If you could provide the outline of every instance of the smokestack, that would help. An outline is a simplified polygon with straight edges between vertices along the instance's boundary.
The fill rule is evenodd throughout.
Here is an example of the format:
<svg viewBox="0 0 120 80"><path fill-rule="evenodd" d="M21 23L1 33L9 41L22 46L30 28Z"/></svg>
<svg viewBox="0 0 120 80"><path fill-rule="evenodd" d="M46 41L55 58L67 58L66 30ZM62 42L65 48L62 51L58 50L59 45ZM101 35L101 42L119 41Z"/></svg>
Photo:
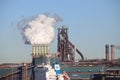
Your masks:
<svg viewBox="0 0 120 80"><path fill-rule="evenodd" d="M48 55L50 53L49 46L50 45L44 44L40 44L38 45L32 45L32 53L33 57L37 57L44 56Z"/></svg>
<svg viewBox="0 0 120 80"><path fill-rule="evenodd" d="M111 45L111 61L114 61L115 57L115 46L113 45Z"/></svg>
<svg viewBox="0 0 120 80"><path fill-rule="evenodd" d="M35 55L35 50L33 45L32 48L32 55Z"/></svg>
<svg viewBox="0 0 120 80"><path fill-rule="evenodd" d="M106 61L109 61L109 45L107 44L106 43L105 47L106 59Z"/></svg>

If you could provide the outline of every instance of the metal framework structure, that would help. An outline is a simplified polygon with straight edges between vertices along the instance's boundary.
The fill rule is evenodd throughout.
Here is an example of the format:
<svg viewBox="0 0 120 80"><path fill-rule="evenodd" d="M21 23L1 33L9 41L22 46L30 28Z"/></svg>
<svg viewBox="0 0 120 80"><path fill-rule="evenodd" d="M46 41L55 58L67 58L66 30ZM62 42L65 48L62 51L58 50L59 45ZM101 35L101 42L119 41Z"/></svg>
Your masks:
<svg viewBox="0 0 120 80"><path fill-rule="evenodd" d="M27 65L23 65L18 67L12 67L17 69L16 70L6 75L2 76L0 76L0 80L35 80L33 74L32 70L33 70L35 66L30 65L26 64Z"/></svg>
<svg viewBox="0 0 120 80"><path fill-rule="evenodd" d="M61 62L75 62L75 54L76 52L80 55L82 60L84 59L84 58L82 54L75 46L76 45L74 45L69 41L68 34L68 28L66 28L63 26L60 28L58 28L58 52L60 52L60 58Z"/></svg>

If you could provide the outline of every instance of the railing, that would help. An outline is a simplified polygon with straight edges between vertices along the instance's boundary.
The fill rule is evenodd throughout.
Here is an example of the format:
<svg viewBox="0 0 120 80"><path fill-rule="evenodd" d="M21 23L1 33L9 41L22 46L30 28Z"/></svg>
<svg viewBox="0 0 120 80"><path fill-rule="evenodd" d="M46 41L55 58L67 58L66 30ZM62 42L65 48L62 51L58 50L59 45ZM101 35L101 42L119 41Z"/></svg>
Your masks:
<svg viewBox="0 0 120 80"><path fill-rule="evenodd" d="M16 79L20 80L30 80L31 76L31 75L26 74L31 70L31 74L32 73L32 69L36 66L28 66L30 67L24 66L20 66L22 67L18 67L18 70L10 73L6 75L0 77L0 80L18 80ZM29 78L30 79L28 79L28 78Z"/></svg>

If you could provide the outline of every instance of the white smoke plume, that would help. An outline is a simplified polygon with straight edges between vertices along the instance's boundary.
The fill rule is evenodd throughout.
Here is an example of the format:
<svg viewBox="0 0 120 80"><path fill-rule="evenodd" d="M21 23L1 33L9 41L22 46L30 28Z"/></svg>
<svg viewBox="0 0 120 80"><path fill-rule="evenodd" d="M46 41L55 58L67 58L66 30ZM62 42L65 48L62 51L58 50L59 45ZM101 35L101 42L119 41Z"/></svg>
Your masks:
<svg viewBox="0 0 120 80"><path fill-rule="evenodd" d="M49 44L53 41L54 37L54 28L55 24L57 21L55 18L51 17L48 16L48 15L42 14L44 15L40 15L33 17L35 18L29 19L27 19L23 18L19 23L18 21L18 25L21 31L21 33L26 44L33 44L31 45L40 44Z"/></svg>

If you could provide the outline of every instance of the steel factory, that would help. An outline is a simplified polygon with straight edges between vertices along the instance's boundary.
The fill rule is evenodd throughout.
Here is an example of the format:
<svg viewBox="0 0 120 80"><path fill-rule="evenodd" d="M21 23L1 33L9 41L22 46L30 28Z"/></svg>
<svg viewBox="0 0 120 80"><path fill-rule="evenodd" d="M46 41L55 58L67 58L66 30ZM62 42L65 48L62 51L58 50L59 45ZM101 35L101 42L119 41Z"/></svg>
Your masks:
<svg viewBox="0 0 120 80"><path fill-rule="evenodd" d="M64 26L63 26L59 28L58 27L57 42L57 52L54 54L50 54L53 52L50 52L50 44L35 44L31 45L32 49L32 62L28 63L23 63L19 64L15 63L3 64L0 65L0 68L4 70L6 69L9 71L5 73L4 74L0 73L0 80L120 80L120 59L116 59L115 57L115 53L116 45L112 44L105 44L105 46L103 46L105 49L105 59L85 59L84 54L69 40L68 30L70 30ZM76 54L78 54L80 59L79 61L76 61ZM12 72L11 70L12 68Z"/></svg>

